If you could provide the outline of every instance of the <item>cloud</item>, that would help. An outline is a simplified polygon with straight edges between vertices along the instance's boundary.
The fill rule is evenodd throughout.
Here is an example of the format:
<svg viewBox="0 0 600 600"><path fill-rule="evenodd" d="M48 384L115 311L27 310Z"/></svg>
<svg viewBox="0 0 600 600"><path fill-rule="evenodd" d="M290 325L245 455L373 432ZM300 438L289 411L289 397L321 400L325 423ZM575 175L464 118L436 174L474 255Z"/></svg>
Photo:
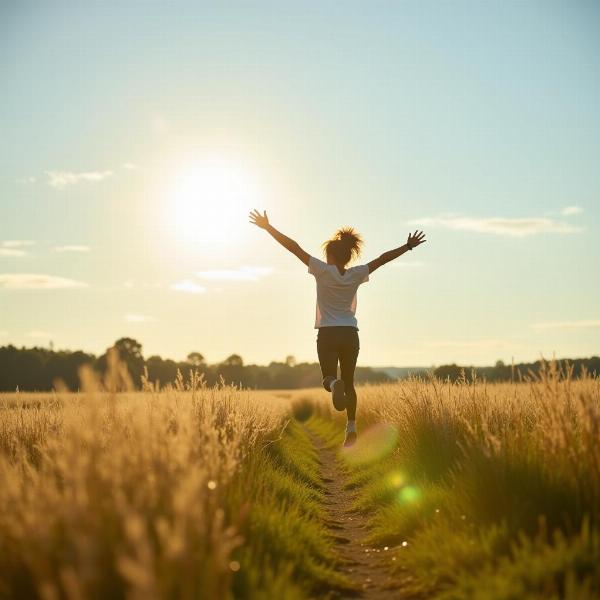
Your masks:
<svg viewBox="0 0 600 600"><path fill-rule="evenodd" d="M0 257L20 257L26 255L27 253L23 248L34 244L34 242L29 240L8 240L0 242Z"/></svg>
<svg viewBox="0 0 600 600"><path fill-rule="evenodd" d="M584 211L581 207L574 205L570 206L567 206L562 209L561 214L561 215L566 216L570 216L578 214L580 214Z"/></svg>
<svg viewBox="0 0 600 600"><path fill-rule="evenodd" d="M157 320L155 317L147 315L137 314L133 314L132 313L124 315L124 320L129 323L141 323L156 322Z"/></svg>
<svg viewBox="0 0 600 600"><path fill-rule="evenodd" d="M33 290L37 289L42 290L79 288L87 287L87 284L82 282L57 276L42 274L20 273L11 273L7 274L0 274L0 288L19 290Z"/></svg>
<svg viewBox="0 0 600 600"><path fill-rule="evenodd" d="M112 176L113 172L109 171L70 172L66 171L46 171L49 186L60 189L83 182L98 182Z"/></svg>
<svg viewBox="0 0 600 600"><path fill-rule="evenodd" d="M434 341L424 342L426 347L438 349L486 349L501 348L507 346L507 341L500 339L483 339L481 340L450 340Z"/></svg>
<svg viewBox="0 0 600 600"><path fill-rule="evenodd" d="M23 256L27 254L25 251L19 249L11 248L7 248L0 246L0 257L19 257Z"/></svg>
<svg viewBox="0 0 600 600"><path fill-rule="evenodd" d="M54 246L53 249L54 252L64 253L67 252L74 252L81 253L90 252L91 248L86 245L64 245L62 246Z"/></svg>
<svg viewBox="0 0 600 600"><path fill-rule="evenodd" d="M517 237L522 237L544 233L573 233L581 231L581 228L545 217L531 218L504 218L500 217L484 218L467 217L452 215L428 217L408 221L408 225L439 227L455 230L461 230Z"/></svg>
<svg viewBox="0 0 600 600"><path fill-rule="evenodd" d="M240 267L242 268L230 270L216 270L200 271L196 273L197 277L204 280L221 282L226 281L241 281L246 282L253 281L257 281L261 278L273 272L273 269L266 267Z"/></svg>
<svg viewBox="0 0 600 600"><path fill-rule="evenodd" d="M136 164L132 162L125 162L124 164L123 162L122 168L126 170L137 170L140 168L139 165Z"/></svg>
<svg viewBox="0 0 600 600"><path fill-rule="evenodd" d="M35 242L30 240L6 240L1 243L2 246L9 248L15 248L22 247L31 246L35 244Z"/></svg>
<svg viewBox="0 0 600 600"><path fill-rule="evenodd" d="M26 333L26 337L33 338L47 338L51 337L51 333L44 330L33 330Z"/></svg>
<svg viewBox="0 0 600 600"><path fill-rule="evenodd" d="M600 319L591 319L587 320L560 321L550 322L535 323L531 325L532 328L539 331L557 329L584 329L600 327Z"/></svg>
<svg viewBox="0 0 600 600"><path fill-rule="evenodd" d="M185 293L200 294L207 292L206 288L191 280L183 280L183 281L175 283L171 285L171 289Z"/></svg>
<svg viewBox="0 0 600 600"><path fill-rule="evenodd" d="M32 184L36 182L36 178L32 176L25 176L27 177L18 178L16 181L21 184Z"/></svg>

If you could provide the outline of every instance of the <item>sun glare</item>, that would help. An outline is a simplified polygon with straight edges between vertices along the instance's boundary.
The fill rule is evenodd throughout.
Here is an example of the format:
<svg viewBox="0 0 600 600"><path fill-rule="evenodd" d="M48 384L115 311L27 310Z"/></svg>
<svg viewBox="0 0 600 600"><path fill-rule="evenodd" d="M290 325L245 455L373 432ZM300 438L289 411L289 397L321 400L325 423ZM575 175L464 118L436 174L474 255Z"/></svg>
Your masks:
<svg viewBox="0 0 600 600"><path fill-rule="evenodd" d="M241 165L221 159L206 159L189 164L178 172L173 180L169 196L168 210L171 217L171 223L175 236L201 246L206 245L224 243L230 244L243 233L249 210L255 206L260 207L264 201L255 175Z"/></svg>

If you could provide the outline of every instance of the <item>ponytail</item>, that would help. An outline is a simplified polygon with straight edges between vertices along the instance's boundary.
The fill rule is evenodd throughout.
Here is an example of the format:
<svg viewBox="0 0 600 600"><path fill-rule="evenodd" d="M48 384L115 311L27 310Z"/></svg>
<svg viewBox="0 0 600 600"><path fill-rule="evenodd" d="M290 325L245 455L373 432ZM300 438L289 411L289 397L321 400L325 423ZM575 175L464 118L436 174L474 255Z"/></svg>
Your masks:
<svg viewBox="0 0 600 600"><path fill-rule="evenodd" d="M346 266L352 259L357 258L360 254L363 242L362 238L359 233L355 231L352 227L346 227L338 230L332 238L323 244L325 254L333 256L337 263Z"/></svg>

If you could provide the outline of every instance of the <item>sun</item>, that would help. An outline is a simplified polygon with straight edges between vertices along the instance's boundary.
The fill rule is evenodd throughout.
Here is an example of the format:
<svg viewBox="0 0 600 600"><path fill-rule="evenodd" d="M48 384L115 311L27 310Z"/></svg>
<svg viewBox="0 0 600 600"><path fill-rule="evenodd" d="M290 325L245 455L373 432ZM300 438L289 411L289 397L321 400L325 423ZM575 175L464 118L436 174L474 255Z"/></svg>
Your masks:
<svg viewBox="0 0 600 600"><path fill-rule="evenodd" d="M169 193L168 210L174 235L180 239L201 246L220 244L230 244L240 237L247 223L247 214L254 206L261 206L264 199L257 178L253 172L241 164L222 158L213 157L193 161L178 170L173 178Z"/></svg>

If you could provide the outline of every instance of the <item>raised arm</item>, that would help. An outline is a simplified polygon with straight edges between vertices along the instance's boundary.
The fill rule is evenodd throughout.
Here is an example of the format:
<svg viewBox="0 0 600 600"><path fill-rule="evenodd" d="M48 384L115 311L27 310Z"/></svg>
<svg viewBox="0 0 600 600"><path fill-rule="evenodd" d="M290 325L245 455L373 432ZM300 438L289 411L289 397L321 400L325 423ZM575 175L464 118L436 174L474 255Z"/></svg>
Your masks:
<svg viewBox="0 0 600 600"><path fill-rule="evenodd" d="M263 216L255 209L249 214L250 222L265 230L277 241L285 248L300 259L307 267L309 263L309 254L302 249L297 242L286 236L274 228L269 222L266 211L263 211Z"/></svg>
<svg viewBox="0 0 600 600"><path fill-rule="evenodd" d="M409 233L406 244L397 248L384 253L376 259L368 263L369 273L371 273L381 266L397 258L406 252L425 242L425 234L421 231L416 231L411 235Z"/></svg>

